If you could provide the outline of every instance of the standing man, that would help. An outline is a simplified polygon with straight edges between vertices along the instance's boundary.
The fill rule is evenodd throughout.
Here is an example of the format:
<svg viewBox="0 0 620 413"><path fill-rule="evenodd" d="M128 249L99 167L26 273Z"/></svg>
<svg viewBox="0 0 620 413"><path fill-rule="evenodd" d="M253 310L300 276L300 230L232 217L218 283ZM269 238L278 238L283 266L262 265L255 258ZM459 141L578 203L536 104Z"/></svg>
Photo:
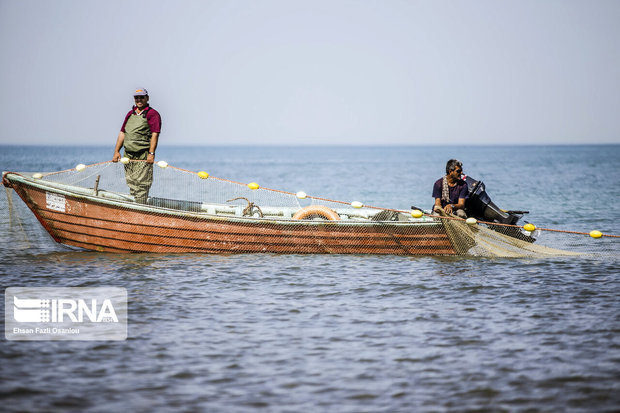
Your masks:
<svg viewBox="0 0 620 413"><path fill-rule="evenodd" d="M132 195L137 203L147 203L148 193L153 181L153 166L159 135L161 131L161 118L159 113L149 106L149 96L147 90L142 87L134 91L135 104L126 116L117 139L113 158L113 162L117 162L121 159L120 148L125 147L125 156L131 160L125 166L126 181Z"/></svg>
<svg viewBox="0 0 620 413"><path fill-rule="evenodd" d="M455 159L450 159L446 165L446 175L435 182L433 189L432 195L435 200L433 211L442 207L447 214L454 214L462 218L466 218L465 207L465 203L468 196L468 185L461 177L463 170L461 162Z"/></svg>

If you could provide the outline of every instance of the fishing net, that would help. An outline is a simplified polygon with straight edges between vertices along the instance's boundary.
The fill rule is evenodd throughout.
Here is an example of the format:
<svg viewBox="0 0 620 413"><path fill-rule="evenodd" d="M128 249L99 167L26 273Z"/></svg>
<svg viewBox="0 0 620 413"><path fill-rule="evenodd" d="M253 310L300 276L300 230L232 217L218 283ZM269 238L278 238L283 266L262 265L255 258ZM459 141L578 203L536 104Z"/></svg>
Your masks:
<svg viewBox="0 0 620 413"><path fill-rule="evenodd" d="M236 182L170 166L163 161L151 166L143 161L130 161L125 163L106 162L53 173L6 173L3 180L5 186L12 187L28 206L47 231L57 242L90 250L116 252L215 253L315 253L476 256L485 257L538 257L572 255L586 253L615 253L618 249L618 236L605 234L594 240L589 234L545 229L527 233L522 227L480 222L468 223L453 216L430 214L364 205L360 202L340 201L260 187L256 184Z"/></svg>
<svg viewBox="0 0 620 413"><path fill-rule="evenodd" d="M443 222L449 237L454 246L458 254L467 255L489 257L514 257L537 256L548 256L579 255L579 252L563 250L529 242L503 234L482 225L472 225L468 224L462 220L444 218Z"/></svg>

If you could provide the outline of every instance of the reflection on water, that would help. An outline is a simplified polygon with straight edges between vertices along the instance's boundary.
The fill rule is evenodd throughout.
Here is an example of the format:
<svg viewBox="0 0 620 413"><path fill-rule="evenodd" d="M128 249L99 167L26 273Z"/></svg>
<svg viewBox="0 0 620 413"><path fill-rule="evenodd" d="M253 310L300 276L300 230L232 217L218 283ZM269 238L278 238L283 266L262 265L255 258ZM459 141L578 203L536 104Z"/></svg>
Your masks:
<svg viewBox="0 0 620 413"><path fill-rule="evenodd" d="M319 406L340 411L380 411L478 409L585 408L594 404L602 408L617 406L617 333L619 324L617 286L618 263L589 260L474 260L400 257L239 255L235 256L164 255L119 255L64 251L14 257L11 274L3 276L9 285L124 286L129 292L129 339L122 343L56 343L2 342L1 350L4 369L20 377L7 385L2 395L24 410L49 407L106 410L128 407L135 409L181 408L223 411L264 407L271 411L314 411Z"/></svg>

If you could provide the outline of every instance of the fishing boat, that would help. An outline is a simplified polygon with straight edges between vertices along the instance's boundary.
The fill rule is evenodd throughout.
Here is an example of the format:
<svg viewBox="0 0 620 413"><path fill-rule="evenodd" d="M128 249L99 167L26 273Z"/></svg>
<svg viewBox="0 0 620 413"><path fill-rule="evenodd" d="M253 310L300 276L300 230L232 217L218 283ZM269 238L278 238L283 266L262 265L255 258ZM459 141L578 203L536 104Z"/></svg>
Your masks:
<svg viewBox="0 0 620 413"><path fill-rule="evenodd" d="M219 254L236 253L440 255L457 255L467 253L473 246L471 240L463 240L450 225L451 221L418 210L406 211L365 206L358 202L342 202L263 188L255 184L247 185L173 167L161 162L154 169L154 177L147 203L139 203L130 195L125 182L125 171L121 163L104 162L88 166L81 165L69 170L50 173L3 172L3 184L16 192L55 241L62 244L94 251L124 253L140 252L161 253L186 253L193 252Z"/></svg>

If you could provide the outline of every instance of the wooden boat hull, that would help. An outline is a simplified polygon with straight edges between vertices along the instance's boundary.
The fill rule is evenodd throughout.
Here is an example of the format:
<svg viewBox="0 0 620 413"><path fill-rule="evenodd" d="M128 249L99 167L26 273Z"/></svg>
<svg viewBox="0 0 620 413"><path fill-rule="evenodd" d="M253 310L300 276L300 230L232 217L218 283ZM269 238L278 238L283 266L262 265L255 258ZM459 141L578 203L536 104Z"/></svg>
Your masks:
<svg viewBox="0 0 620 413"><path fill-rule="evenodd" d="M124 252L182 253L193 252L221 254L232 253L337 254L444 255L452 255L456 253L441 222L419 224L410 222L369 222L319 221L241 217L229 217L212 214L174 210L106 199L93 195L76 194L45 187L45 184L25 179L17 174L5 174L4 184L13 188L53 238L59 243L101 252Z"/></svg>

